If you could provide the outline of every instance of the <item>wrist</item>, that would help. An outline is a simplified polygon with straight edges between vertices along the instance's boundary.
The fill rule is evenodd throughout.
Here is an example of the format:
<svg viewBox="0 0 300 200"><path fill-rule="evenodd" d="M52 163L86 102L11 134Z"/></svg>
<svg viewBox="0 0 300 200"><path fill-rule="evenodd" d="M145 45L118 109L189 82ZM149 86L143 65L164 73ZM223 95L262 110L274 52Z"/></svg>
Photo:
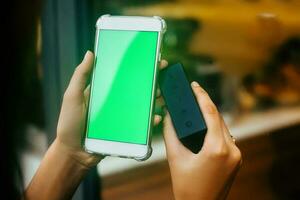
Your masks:
<svg viewBox="0 0 300 200"><path fill-rule="evenodd" d="M76 153L76 149L73 149L65 145L56 139L51 145L47 151L37 171L30 184L27 188L25 192L25 199L45 199L71 199L76 189L80 183L84 178L88 172L90 167L96 165L92 165L90 160L94 160L95 159L90 159L88 155L81 155L81 153Z"/></svg>
<svg viewBox="0 0 300 200"><path fill-rule="evenodd" d="M97 165L103 158L102 156L93 154L86 152L82 149L77 148L69 146L65 144L57 138L56 138L54 142L54 144L61 153L64 154L72 160L75 164L88 170L89 169Z"/></svg>

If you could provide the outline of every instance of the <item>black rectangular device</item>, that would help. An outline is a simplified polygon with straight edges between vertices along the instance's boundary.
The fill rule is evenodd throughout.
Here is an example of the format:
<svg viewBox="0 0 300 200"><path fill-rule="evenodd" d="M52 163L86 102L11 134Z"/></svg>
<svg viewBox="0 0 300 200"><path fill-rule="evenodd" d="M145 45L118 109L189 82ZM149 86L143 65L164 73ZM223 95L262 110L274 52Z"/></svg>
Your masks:
<svg viewBox="0 0 300 200"><path fill-rule="evenodd" d="M188 80L185 74L182 64L178 63L164 69L160 72L159 79L159 84L162 95L164 99L178 137L183 144L185 146L193 152L198 153L201 149L207 129L204 119L194 95L192 89Z"/></svg>

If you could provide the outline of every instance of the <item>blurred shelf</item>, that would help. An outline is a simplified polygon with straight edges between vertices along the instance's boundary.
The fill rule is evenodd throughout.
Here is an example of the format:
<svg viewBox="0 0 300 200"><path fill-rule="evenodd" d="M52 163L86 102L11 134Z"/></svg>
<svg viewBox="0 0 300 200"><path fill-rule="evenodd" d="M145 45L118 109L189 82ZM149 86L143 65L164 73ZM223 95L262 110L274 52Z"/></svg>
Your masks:
<svg viewBox="0 0 300 200"><path fill-rule="evenodd" d="M133 15L158 15L163 17L174 18L195 18L201 20L206 20L219 21L233 23L239 23L250 22L254 20L259 14L264 13L269 13L273 14L291 25L299 26L300 15L299 11L300 3L277 3L274 1L270 3L225 3L227 2L219 3L173 3L164 3L147 6L135 7L128 7L124 9L124 14ZM266 17L270 17L270 15L266 15Z"/></svg>
<svg viewBox="0 0 300 200"><path fill-rule="evenodd" d="M267 111L251 113L240 116L236 121L229 126L231 134L235 137L237 141L241 141L257 136L269 133L273 131L289 127L295 125L300 124L300 106L294 106L296 107L280 108L275 108ZM146 166L166 159L166 155L165 148L163 140L161 136L156 136L158 137L153 138L152 144L153 152L151 157L146 161L142 162L138 162L134 160L111 157L108 157L101 161L101 165L98 165L98 170L102 176L106 176L138 167Z"/></svg>
<svg viewBox="0 0 300 200"><path fill-rule="evenodd" d="M267 111L251 113L240 116L239 118L229 125L230 132L235 137L238 142L247 140L257 136L264 135L276 130L287 128L294 125L300 124L300 106L293 106L295 107L281 108L275 108ZM134 160L112 157L108 157L101 161L101 165L98 165L98 170L102 176L108 176L131 169L145 166L165 160L166 156L164 142L162 136L157 136L153 138L152 143L153 152L151 157L147 160L143 162L138 162ZM22 166L25 176L25 186L29 183L39 165L45 151L46 146L46 139L45 134L43 134L32 136L32 133L30 137L34 139L32 143L35 146L39 146L39 144L44 143L43 148L37 147L39 150L26 151L22 157ZM225 120L229 118L225 114Z"/></svg>
<svg viewBox="0 0 300 200"><path fill-rule="evenodd" d="M195 32L191 39L189 49L191 53L209 55L215 58L221 68L224 72L236 75L243 75L249 73L265 64L269 60L274 48L276 48L280 45L288 38L300 35L300 2L261 1L254 3L243 1L230 2L226 1L219 1L214 3L194 2L164 3L140 7L129 7L124 9L123 13L127 15L147 15L151 16L156 15L166 18L179 19L193 19L198 21L201 25L199 30Z"/></svg>
<svg viewBox="0 0 300 200"><path fill-rule="evenodd" d="M237 143L243 155L243 163L226 199L231 200L241 199L246 200L252 200L299 199L299 185L300 175L299 171L300 165L300 151L299 147L300 137L300 122L296 125L292 126L283 129L275 130L267 134L260 135L240 141ZM136 168L123 172L118 173L102 178L102 198L105 200L137 200L170 199L174 199L172 188L171 177L169 167L167 161L163 160L141 168Z"/></svg>

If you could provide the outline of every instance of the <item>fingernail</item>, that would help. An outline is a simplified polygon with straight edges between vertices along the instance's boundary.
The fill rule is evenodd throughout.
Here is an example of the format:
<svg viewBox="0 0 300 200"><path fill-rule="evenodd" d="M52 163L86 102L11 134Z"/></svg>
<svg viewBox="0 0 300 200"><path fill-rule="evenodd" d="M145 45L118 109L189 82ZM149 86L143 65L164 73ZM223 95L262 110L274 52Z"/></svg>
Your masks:
<svg viewBox="0 0 300 200"><path fill-rule="evenodd" d="M157 118L159 122L162 120L162 116L158 115L157 114Z"/></svg>
<svg viewBox="0 0 300 200"><path fill-rule="evenodd" d="M89 50L85 53L84 59L84 61L91 52Z"/></svg>
<svg viewBox="0 0 300 200"><path fill-rule="evenodd" d="M194 87L199 87L199 84L195 81L194 81L190 84Z"/></svg>

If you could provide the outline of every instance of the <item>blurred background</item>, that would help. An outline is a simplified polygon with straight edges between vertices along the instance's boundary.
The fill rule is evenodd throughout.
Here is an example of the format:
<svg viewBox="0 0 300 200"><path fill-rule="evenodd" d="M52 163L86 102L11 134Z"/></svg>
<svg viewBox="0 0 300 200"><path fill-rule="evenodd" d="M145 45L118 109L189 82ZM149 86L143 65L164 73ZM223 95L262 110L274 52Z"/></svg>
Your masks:
<svg viewBox="0 0 300 200"><path fill-rule="evenodd" d="M36 67L35 82L28 90L35 90L35 97L30 104L40 105L35 111L39 119L28 125L26 140L28 144L22 155L22 166L25 178L25 186L30 181L45 151L54 138L63 93L75 68L87 50L93 50L95 34L95 24L98 17L104 14L121 15L137 15L150 16L157 15L163 17L167 23L167 31L163 40L162 57L171 63L179 61L183 63L190 80L196 80L207 90L223 115L243 154L243 165L229 194L228 199L300 199L300 30L300 1L296 0L91 0L87 1L75 0L43 0L38 26L36 46L38 63ZM117 158L106 158L97 169L93 170L78 190L73 199L133 200L138 199L173 199L170 178L161 131L161 125L154 129L153 144L153 155L148 161L142 162ZM156 112L160 112L160 108L156 108Z"/></svg>

